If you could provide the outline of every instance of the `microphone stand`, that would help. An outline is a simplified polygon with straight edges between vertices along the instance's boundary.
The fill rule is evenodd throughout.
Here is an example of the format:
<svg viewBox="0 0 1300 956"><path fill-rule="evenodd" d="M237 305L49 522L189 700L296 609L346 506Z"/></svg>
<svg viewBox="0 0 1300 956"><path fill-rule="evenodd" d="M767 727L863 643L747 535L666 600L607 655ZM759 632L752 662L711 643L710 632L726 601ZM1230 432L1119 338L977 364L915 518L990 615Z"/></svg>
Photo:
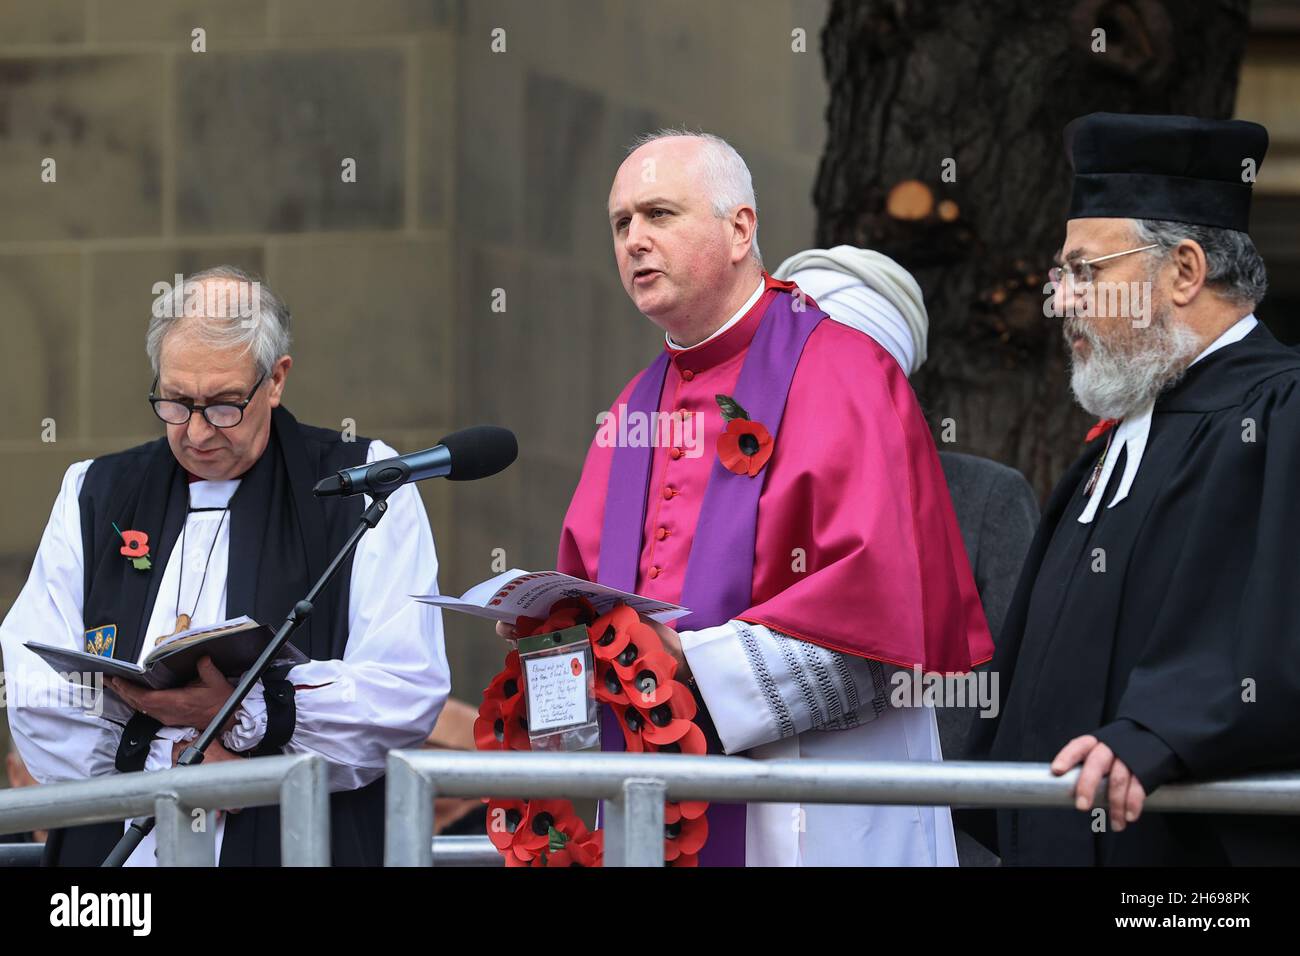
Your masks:
<svg viewBox="0 0 1300 956"><path fill-rule="evenodd" d="M176 766L187 766L202 763L206 749L220 735L221 729L238 708L253 686L263 675L293 633L312 614L314 603L345 561L349 559L364 533L376 526L388 509L387 498L396 488L374 491L372 502L364 511L358 525L340 551L305 597L295 605L284 622L253 665L241 678L226 701L198 738L183 751ZM101 867L121 867L155 825L155 818L149 817L133 821Z"/></svg>

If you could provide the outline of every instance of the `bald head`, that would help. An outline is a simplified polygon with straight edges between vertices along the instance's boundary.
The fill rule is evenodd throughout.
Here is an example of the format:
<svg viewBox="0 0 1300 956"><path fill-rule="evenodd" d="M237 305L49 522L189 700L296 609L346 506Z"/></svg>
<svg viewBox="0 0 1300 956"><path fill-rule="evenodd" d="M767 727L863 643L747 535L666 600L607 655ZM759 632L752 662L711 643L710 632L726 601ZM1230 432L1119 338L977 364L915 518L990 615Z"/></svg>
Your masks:
<svg viewBox="0 0 1300 956"><path fill-rule="evenodd" d="M617 264L625 289L639 310L683 345L695 344L723 324L752 293L762 272L756 244L757 219L751 179L744 162L728 144L714 136L669 131L641 139L620 166L610 192L608 210Z"/></svg>

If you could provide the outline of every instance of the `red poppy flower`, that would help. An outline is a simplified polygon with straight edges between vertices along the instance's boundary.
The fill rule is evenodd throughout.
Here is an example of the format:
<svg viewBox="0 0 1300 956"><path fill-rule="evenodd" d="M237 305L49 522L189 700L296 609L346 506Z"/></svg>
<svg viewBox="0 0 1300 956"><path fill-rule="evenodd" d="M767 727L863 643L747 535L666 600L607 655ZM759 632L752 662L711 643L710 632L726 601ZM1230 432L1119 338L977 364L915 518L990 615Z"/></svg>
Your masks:
<svg viewBox="0 0 1300 956"><path fill-rule="evenodd" d="M660 745L654 743L642 736L644 740L644 750L648 752L689 754L694 755L704 755L707 751L707 743L701 730L694 722L689 722L685 735L674 741Z"/></svg>
<svg viewBox="0 0 1300 956"><path fill-rule="evenodd" d="M585 867L593 867L603 865L603 832L598 830L586 833L579 837L575 837L566 847L577 865Z"/></svg>
<svg viewBox="0 0 1300 956"><path fill-rule="evenodd" d="M674 859L665 864L670 867L698 867L698 854L681 854Z"/></svg>
<svg viewBox="0 0 1300 956"><path fill-rule="evenodd" d="M612 663L630 696L636 693L632 682L637 673L636 666L640 660L643 652L650 652L662 649L662 642L653 628L638 620L627 628L628 640L619 653L612 658Z"/></svg>
<svg viewBox="0 0 1300 956"><path fill-rule="evenodd" d="M723 433L718 436L717 443L718 456L725 467L736 474L754 477L765 465L773 452L773 439L765 426L758 422L746 419L732 419L727 424Z"/></svg>
<svg viewBox="0 0 1300 956"><path fill-rule="evenodd" d="M683 692L689 694L685 687L673 680L678 662L662 649L657 648L644 652L632 667L632 676L626 689L631 700L642 710L648 710L664 703L673 696L676 687L681 687Z"/></svg>
<svg viewBox="0 0 1300 956"><path fill-rule="evenodd" d="M574 815L572 804L565 800L547 800L539 799L528 801L528 814L514 831L512 845L516 852L525 851L532 855L549 850L552 828L559 829L562 824Z"/></svg>
<svg viewBox="0 0 1300 956"><path fill-rule="evenodd" d="M518 653L513 651L507 655L505 668L493 680L485 691L473 729L477 750L530 750L531 746L526 722Z"/></svg>
<svg viewBox="0 0 1300 956"><path fill-rule="evenodd" d="M646 724L645 718L630 704L612 707L625 740L625 750L629 753L641 753L647 750L641 732Z"/></svg>
<svg viewBox="0 0 1300 956"><path fill-rule="evenodd" d="M707 801L679 801L679 802L665 802L665 823L675 823L683 818L690 819L695 819L701 816L706 812L708 805Z"/></svg>
<svg viewBox="0 0 1300 956"><path fill-rule="evenodd" d="M564 867L590 865L581 861L592 858L592 851L587 845L592 837L582 820L573 810L572 804L567 801L554 801L558 806L553 819L549 821L539 817L538 827L549 823L547 844L538 850L532 849L531 842L524 853L535 853L529 864L534 867Z"/></svg>
<svg viewBox="0 0 1300 956"><path fill-rule="evenodd" d="M631 627L639 622L639 618L635 611L620 602L606 614L598 618L588 626L588 632L591 639L594 653L597 659L605 661L611 660L622 653L629 641Z"/></svg>
<svg viewBox="0 0 1300 956"><path fill-rule="evenodd" d="M564 806L552 822L547 846L537 852L531 863L535 867L562 867L599 865L602 853L603 838L592 834L573 810L572 804L567 801L557 801Z"/></svg>
<svg viewBox="0 0 1300 956"><path fill-rule="evenodd" d="M516 832L528 817L528 802L518 799L504 799L490 798L488 802L487 825L487 834L495 847L499 850L506 850L512 846Z"/></svg>
<svg viewBox="0 0 1300 956"><path fill-rule="evenodd" d="M521 673L521 666L518 650L511 650L507 655L504 662L502 671L495 676L484 692L484 698L494 697L504 700L509 699L522 692Z"/></svg>
<svg viewBox="0 0 1300 956"><path fill-rule="evenodd" d="M511 700L503 700L499 698L485 698L472 726L477 750L508 750L525 751L532 750L521 695Z"/></svg>
<svg viewBox="0 0 1300 956"><path fill-rule="evenodd" d="M647 723L642 731L642 738L648 743L660 747L678 742L688 735L692 727L699 730L693 722L697 709L694 697L681 685L682 693L673 694L666 702L642 711Z"/></svg>
<svg viewBox="0 0 1300 956"><path fill-rule="evenodd" d="M674 823L665 823L665 859L671 861L684 854L691 855L698 853L705 843L708 833L707 816L701 816L694 819L683 818Z"/></svg>
<svg viewBox="0 0 1300 956"><path fill-rule="evenodd" d="M148 534L141 531L127 530L120 533L124 543L120 550L121 555L134 559L146 557L149 553Z"/></svg>
<svg viewBox="0 0 1300 956"><path fill-rule="evenodd" d="M630 701L614 667L609 663L598 661L595 690L595 695L598 701L615 705L628 705Z"/></svg>
<svg viewBox="0 0 1300 956"><path fill-rule="evenodd" d="M476 750L482 751L499 750L505 749L505 728L503 719L498 724L499 717L494 714L485 714L481 709L473 724L473 732Z"/></svg>

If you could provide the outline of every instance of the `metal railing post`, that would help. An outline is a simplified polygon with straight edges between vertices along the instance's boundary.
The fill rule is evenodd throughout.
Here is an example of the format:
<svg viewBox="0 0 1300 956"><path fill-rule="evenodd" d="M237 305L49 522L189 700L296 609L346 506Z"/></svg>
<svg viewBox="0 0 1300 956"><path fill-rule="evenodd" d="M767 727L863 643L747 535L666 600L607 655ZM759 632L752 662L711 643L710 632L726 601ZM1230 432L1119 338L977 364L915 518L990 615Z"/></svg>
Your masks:
<svg viewBox="0 0 1300 956"><path fill-rule="evenodd" d="M605 862L610 866L647 867L662 867L664 863L664 804L666 788L664 780L649 778L632 778L624 781L619 796L604 802L605 824Z"/></svg>
<svg viewBox="0 0 1300 956"><path fill-rule="evenodd" d="M213 811L188 806L174 793L165 793L158 796L154 802L155 830L158 865L166 867L210 867L215 865L215 819Z"/></svg>
<svg viewBox="0 0 1300 956"><path fill-rule="evenodd" d="M330 807L325 760L316 755L290 768L282 784L280 792L281 858L283 866L306 867L328 867L331 861L330 848Z"/></svg>
<svg viewBox="0 0 1300 956"><path fill-rule="evenodd" d="M432 867L434 860L432 844L434 828L434 805L435 793L433 784L411 765L401 752L391 752L388 758L386 788L385 841L385 866Z"/></svg>

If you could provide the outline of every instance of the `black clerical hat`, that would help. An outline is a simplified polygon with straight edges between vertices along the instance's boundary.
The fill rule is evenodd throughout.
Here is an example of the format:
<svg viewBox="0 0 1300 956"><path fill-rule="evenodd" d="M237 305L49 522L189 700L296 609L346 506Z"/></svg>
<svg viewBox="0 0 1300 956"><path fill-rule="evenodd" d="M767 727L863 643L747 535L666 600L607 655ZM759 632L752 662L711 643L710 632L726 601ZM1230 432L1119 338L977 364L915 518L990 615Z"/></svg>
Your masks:
<svg viewBox="0 0 1300 956"><path fill-rule="evenodd" d="M1068 218L1123 218L1168 220L1247 232L1252 183L1268 147L1268 133L1262 125L1238 120L1208 120L1185 116L1120 114L1097 112L1072 120L1065 129L1065 145L1075 174Z"/></svg>

